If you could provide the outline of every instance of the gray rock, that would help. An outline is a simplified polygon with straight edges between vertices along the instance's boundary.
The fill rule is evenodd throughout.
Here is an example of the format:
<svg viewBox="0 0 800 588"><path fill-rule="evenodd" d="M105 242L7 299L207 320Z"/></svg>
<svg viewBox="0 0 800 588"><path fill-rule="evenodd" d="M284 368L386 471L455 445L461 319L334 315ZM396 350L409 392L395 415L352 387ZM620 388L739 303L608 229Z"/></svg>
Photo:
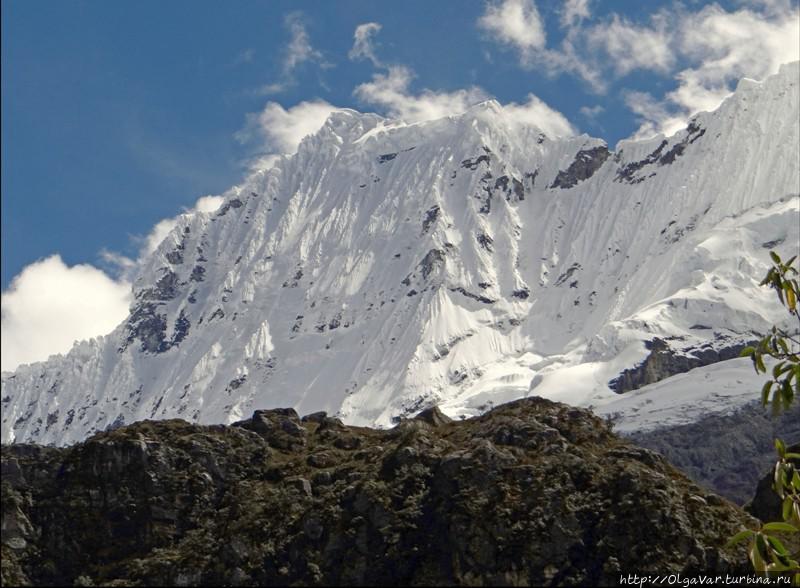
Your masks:
<svg viewBox="0 0 800 588"><path fill-rule="evenodd" d="M433 406L422 411L415 416L414 420L425 422L436 427L452 422L453 420L442 412L437 406Z"/></svg>
<svg viewBox="0 0 800 588"><path fill-rule="evenodd" d="M144 585L540 585L548 582L561 585L615 584L625 570L683 573L743 573L749 570L743 548L724 547L729 535L756 522L728 502L694 485L657 455L617 439L604 422L587 412L534 397L501 406L477 418L445 423L435 409L386 431L345 426L326 417L302 422L291 409L256 411L251 418L231 426L197 426L178 420L140 422L97 434L87 441L67 448L2 447L3 483L3 584L70 585L74 583Z"/></svg>

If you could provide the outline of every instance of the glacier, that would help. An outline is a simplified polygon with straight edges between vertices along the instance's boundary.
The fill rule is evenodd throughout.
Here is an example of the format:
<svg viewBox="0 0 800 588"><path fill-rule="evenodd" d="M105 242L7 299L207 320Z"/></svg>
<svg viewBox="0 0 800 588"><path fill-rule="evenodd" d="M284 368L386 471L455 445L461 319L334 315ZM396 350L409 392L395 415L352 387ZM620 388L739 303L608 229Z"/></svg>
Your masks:
<svg viewBox="0 0 800 588"><path fill-rule="evenodd" d="M793 62L762 82L744 79L716 111L697 114L674 136L620 141L612 151L604 141L587 136L556 137L516 120L495 101L480 103L461 115L412 124L348 110L336 111L316 134L304 138L296 153L254 173L226 193L223 205L215 213L189 212L139 268L129 317L109 335L77 343L70 352L2 374L2 441L69 444L99 430L147 418L180 418L199 423L232 423L263 407L291 406L301 413L324 410L353 425L387 426L434 403L451 416L471 416L506 401L534 394L611 414L641 410L643 404L672 393L662 382L620 395L612 387L649 357L655 344L676 357L720 359L786 317L779 304L758 282L769 267L768 249L794 254L800 249L800 64ZM708 407L697 398L715 391L707 367L677 407L683 420ZM744 393L714 395L716 404L744 402ZM666 417L650 415L647 426Z"/></svg>

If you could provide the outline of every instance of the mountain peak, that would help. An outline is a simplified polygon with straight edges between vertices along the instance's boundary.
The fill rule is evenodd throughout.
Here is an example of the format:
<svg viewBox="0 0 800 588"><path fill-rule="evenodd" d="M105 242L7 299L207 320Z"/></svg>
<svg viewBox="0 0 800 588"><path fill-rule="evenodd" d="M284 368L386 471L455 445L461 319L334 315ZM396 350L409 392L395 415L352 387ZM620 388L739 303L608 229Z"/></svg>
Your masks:
<svg viewBox="0 0 800 588"><path fill-rule="evenodd" d="M488 113L497 114L502 114L504 110L503 106L495 99L488 99L473 105L464 113L467 114Z"/></svg>
<svg viewBox="0 0 800 588"><path fill-rule="evenodd" d="M598 405L616 397L608 382L642 382L637 367L651 355L720 356L773 323L779 310L753 282L769 264L764 242L797 244L798 96L783 83L766 82L749 98L700 116L672 138L625 143L613 154L603 141L586 136L548 137L531 124L520 125L494 100L475 105L461 116L410 125L346 109L332 113L322 128L268 173L255 173L226 195L223 205L211 214L186 215L146 263L135 285L136 300L126 321L97 344L6 375L2 378L2 440L68 443L104 428L143 419L179 417L200 423L233 422L258 407L291 406L303 412L325 410L355 424L385 425L436 404L450 416L475 415L497 403L535 393L579 405Z"/></svg>

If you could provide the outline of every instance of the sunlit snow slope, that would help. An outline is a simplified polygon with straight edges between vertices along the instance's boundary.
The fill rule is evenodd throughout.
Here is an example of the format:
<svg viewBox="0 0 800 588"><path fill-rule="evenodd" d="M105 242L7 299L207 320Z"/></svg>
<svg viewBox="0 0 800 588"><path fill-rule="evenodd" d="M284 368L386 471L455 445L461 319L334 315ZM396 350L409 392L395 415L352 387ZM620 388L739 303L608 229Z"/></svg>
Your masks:
<svg viewBox="0 0 800 588"><path fill-rule="evenodd" d="M783 317L773 295L759 286L770 246L787 253L798 249L799 166L798 161L798 63L762 83L745 80L717 111L698 115L676 136L622 142L611 153L603 141L585 136L557 138L516 122L495 102L482 103L460 116L411 125L351 111L337 112L291 156L230 191L217 213L185 215L147 263L135 283L135 301L128 319L108 336L76 345L70 353L2 375L2 440L69 444L107 426L141 419L178 417L207 423L235 421L257 408L292 406L302 413L325 409L351 423L383 425L436 402L449 414L474 414L494 404L533 393L577 404L601 404L615 395L608 382L644 360L654 339L677 355L730 349Z"/></svg>

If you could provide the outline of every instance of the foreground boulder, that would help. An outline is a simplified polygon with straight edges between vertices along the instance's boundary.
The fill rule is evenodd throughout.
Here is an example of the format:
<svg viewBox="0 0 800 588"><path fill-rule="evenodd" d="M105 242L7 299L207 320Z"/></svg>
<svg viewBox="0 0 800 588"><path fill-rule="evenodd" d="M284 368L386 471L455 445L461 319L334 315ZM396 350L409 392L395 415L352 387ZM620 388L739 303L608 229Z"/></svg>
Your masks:
<svg viewBox="0 0 800 588"><path fill-rule="evenodd" d="M755 521L733 505L693 484L657 454L620 440L592 413L533 397L504 405L478 418L453 423L434 409L386 431L349 427L321 412L301 418L291 409L257 411L251 419L229 426L197 426L179 420L142 422L97 435L78 445L61 449L16 445L2 447L3 487L2 514L3 584L232 585L342 584L411 585L614 585L627 572L747 573L744 552L724 549L725 539Z"/></svg>

